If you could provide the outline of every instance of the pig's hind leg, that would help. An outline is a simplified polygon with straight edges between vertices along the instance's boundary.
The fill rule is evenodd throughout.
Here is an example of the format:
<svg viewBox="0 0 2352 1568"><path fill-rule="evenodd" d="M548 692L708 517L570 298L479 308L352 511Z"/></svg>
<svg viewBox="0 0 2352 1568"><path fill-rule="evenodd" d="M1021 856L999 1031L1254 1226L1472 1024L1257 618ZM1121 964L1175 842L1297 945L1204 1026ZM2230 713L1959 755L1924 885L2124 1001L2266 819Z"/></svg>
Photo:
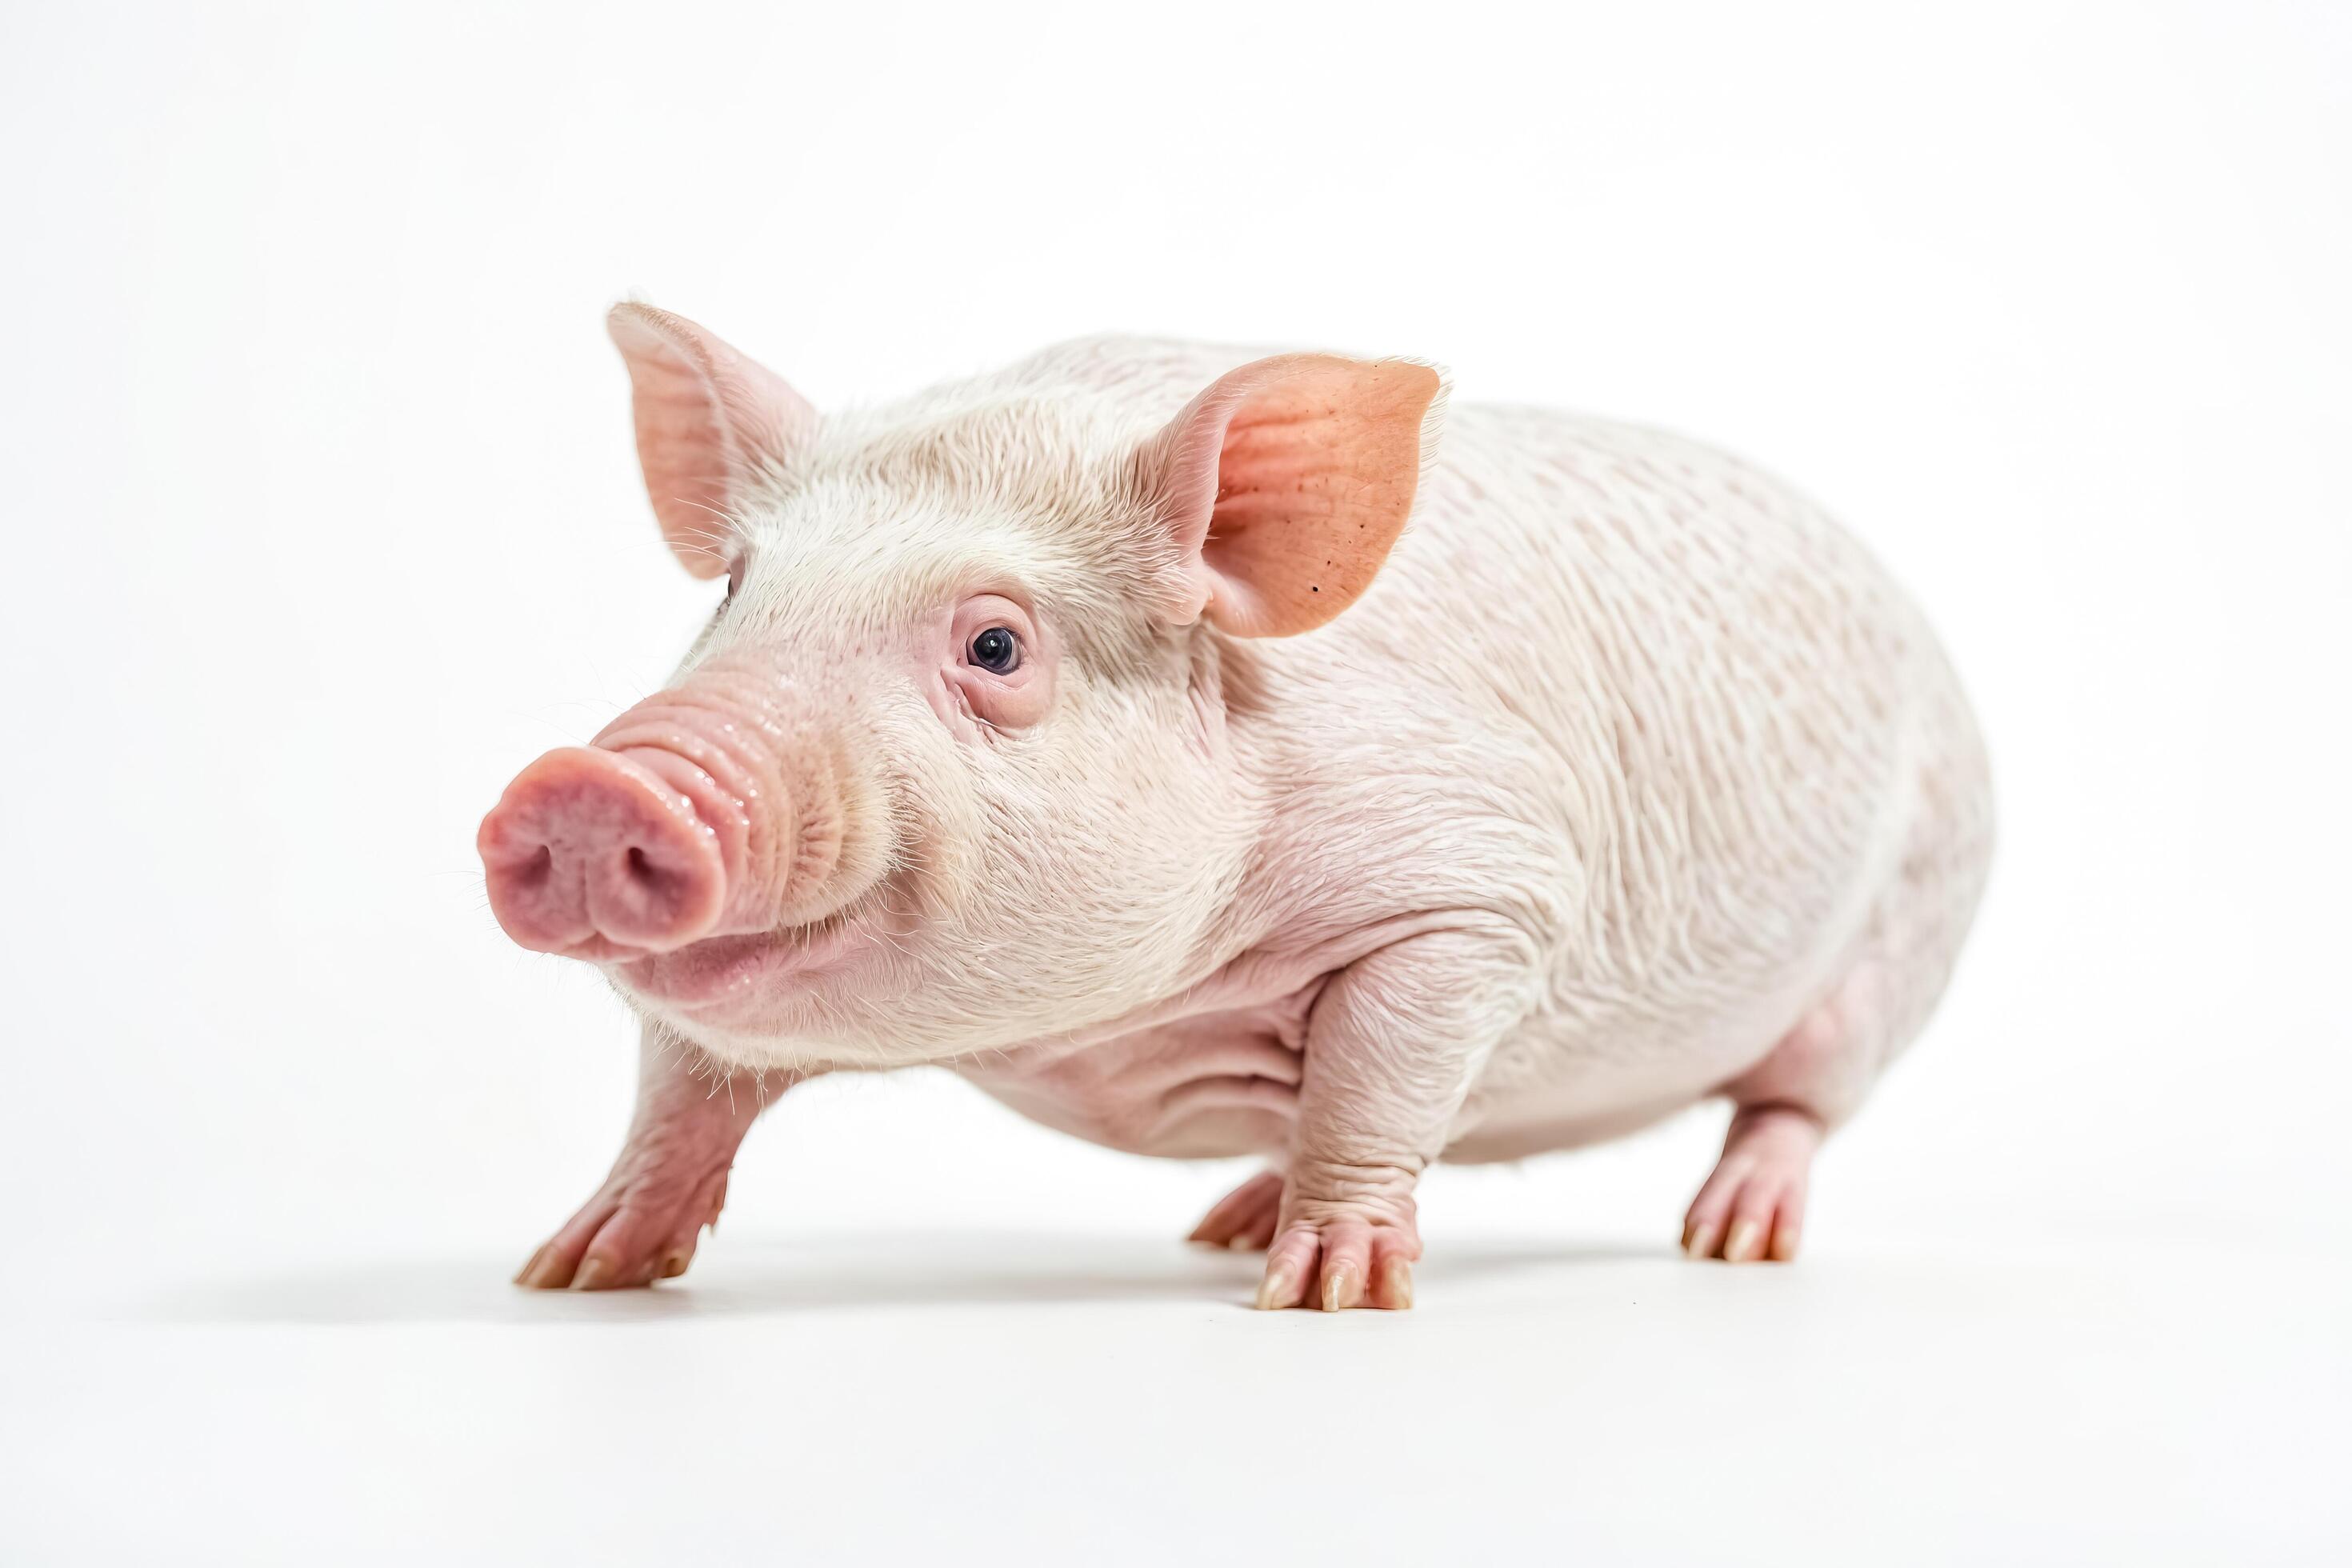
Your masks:
<svg viewBox="0 0 2352 1568"><path fill-rule="evenodd" d="M761 1084L742 1074L730 1082L698 1070L689 1048L661 1037L648 1026L643 1043L637 1106L623 1149L599 1191L525 1263L515 1282L531 1289L603 1289L646 1286L686 1271L705 1226L714 1225L724 1201L729 1171L743 1137L763 1106L782 1086L772 1077Z"/></svg>
<svg viewBox="0 0 2352 1568"><path fill-rule="evenodd" d="M1718 1163L1689 1207L1682 1244L1691 1257L1737 1262L1793 1259L1801 1237L1811 1164L1829 1129L1860 1100L1878 1066L1877 1013L1868 975L1855 974L1804 1016L1760 1063L1725 1087L1735 1109Z"/></svg>
<svg viewBox="0 0 2352 1568"><path fill-rule="evenodd" d="M1723 1088L1736 1107L1718 1163L1687 1212L1683 1244L1691 1256L1738 1262L1791 1259L1799 1246L1811 1162L1826 1133L1856 1110L1881 1072L1918 1035L1948 984L1983 889L1992 844L1990 788L1982 746L1948 672L1931 691L1916 815L1895 881L1874 915L1847 975L1753 1068Z"/></svg>

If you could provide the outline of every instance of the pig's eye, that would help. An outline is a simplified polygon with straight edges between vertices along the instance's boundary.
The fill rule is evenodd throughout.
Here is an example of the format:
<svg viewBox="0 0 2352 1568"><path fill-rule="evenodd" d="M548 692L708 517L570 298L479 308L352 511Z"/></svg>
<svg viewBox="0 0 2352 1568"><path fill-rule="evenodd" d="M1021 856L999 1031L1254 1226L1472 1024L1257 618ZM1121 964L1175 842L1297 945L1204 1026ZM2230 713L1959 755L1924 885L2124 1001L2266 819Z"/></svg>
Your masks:
<svg viewBox="0 0 2352 1568"><path fill-rule="evenodd" d="M986 628L975 635L970 645L968 657L972 665L1001 676L1009 674L1018 667L1020 659L1019 639L1010 628L999 626Z"/></svg>
<svg viewBox="0 0 2352 1568"><path fill-rule="evenodd" d="M737 596L741 588L745 573L746 563L744 555L739 552L730 560L727 585L727 593L721 607Z"/></svg>

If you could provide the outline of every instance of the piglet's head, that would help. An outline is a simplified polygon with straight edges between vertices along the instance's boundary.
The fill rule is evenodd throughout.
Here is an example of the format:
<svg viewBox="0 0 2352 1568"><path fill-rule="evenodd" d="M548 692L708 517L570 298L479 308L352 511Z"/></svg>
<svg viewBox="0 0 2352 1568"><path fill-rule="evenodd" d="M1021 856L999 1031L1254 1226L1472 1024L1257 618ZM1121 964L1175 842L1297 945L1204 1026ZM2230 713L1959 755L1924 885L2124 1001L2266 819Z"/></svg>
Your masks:
<svg viewBox="0 0 2352 1568"><path fill-rule="evenodd" d="M1421 363L1299 353L1260 360L1212 380L1173 415L1119 366L1176 351L1076 343L1005 375L938 390L893 409L822 418L780 378L682 317L629 303L609 320L631 378L638 455L664 537L690 574L727 581L726 596L668 688L623 714L587 745L551 752L522 771L482 824L478 840L498 921L522 946L602 964L637 1006L722 1058L752 1066L909 1063L1005 1044L1116 1016L1197 973L1261 831L1264 804L1226 721L1222 675L1231 640L1310 633L1363 595L1409 516L1443 383Z"/></svg>

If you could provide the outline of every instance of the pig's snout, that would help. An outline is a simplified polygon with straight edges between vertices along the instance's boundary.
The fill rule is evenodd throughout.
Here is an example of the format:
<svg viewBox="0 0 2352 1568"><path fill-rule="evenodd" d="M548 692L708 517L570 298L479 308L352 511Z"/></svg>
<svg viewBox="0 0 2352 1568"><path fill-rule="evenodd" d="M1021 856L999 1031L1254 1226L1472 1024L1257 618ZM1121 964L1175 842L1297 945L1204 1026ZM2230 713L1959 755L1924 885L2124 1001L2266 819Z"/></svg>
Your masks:
<svg viewBox="0 0 2352 1568"><path fill-rule="evenodd" d="M647 766L621 752L568 747L547 753L517 777L482 824L478 837L493 913L507 934L525 948L602 961L672 951L714 931L729 894L726 858L717 830L698 813L694 801Z"/></svg>

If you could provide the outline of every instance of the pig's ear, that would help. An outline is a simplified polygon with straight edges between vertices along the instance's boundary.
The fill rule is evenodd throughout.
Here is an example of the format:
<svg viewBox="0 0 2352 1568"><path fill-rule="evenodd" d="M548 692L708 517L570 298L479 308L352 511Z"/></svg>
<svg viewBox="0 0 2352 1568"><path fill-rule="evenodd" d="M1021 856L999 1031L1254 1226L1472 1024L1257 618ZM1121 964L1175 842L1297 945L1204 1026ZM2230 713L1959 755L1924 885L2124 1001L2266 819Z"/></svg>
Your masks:
<svg viewBox="0 0 2352 1568"><path fill-rule="evenodd" d="M706 579L728 571L727 512L738 486L765 465L779 462L814 423L814 410L778 376L689 320L641 304L623 302L609 312L607 328L626 363L632 384L635 435L645 481L665 538L689 573Z"/></svg>
<svg viewBox="0 0 2352 1568"><path fill-rule="evenodd" d="M1143 457L1162 518L1183 556L1185 579L1172 610L1181 622L1203 613L1220 629L1242 637L1287 636L1310 630L1335 617L1366 590L1407 521L1424 460L1433 450L1447 384L1441 372L1410 360L1360 361L1326 354L1290 354L1257 361L1224 375L1197 397L1146 447Z"/></svg>

